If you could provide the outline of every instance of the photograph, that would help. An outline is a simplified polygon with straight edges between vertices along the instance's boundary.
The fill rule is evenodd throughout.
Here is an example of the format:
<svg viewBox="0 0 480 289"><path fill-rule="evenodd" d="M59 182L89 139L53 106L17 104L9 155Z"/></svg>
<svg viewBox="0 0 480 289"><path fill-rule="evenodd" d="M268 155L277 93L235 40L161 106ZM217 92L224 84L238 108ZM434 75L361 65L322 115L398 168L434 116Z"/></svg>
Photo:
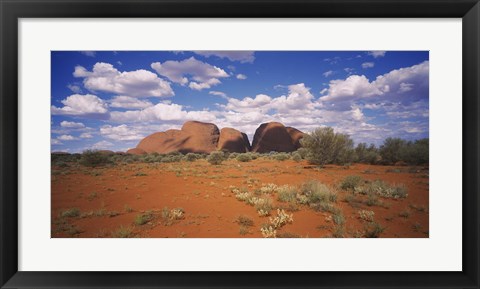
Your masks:
<svg viewBox="0 0 480 289"><path fill-rule="evenodd" d="M51 183L50 238L429 238L429 51L378 50L366 51L267 51L263 50L93 51L69 51L51 50L51 76L50 133Z"/></svg>

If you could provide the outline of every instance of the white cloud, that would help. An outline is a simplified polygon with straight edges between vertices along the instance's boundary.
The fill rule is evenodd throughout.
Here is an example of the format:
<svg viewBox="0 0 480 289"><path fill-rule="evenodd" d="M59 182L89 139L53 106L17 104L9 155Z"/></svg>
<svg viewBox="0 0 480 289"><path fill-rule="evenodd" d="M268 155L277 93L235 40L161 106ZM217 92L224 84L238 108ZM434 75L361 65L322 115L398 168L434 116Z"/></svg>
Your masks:
<svg viewBox="0 0 480 289"><path fill-rule="evenodd" d="M74 140L78 139L70 135L62 135L58 137L57 138L57 139L63 141L68 141Z"/></svg>
<svg viewBox="0 0 480 289"><path fill-rule="evenodd" d="M292 110L299 110L312 109L315 105L311 100L315 97L310 93L310 89L306 87L303 83L290 85L288 87L289 94L273 98L264 94L260 94L255 97L256 98L246 97L240 100L235 98L229 98L227 103L224 107L224 109L238 112L248 112L254 110L263 113L267 113L271 110L275 110L279 113L284 113L289 112L290 114Z"/></svg>
<svg viewBox="0 0 480 289"><path fill-rule="evenodd" d="M229 74L222 69L204 62L198 60L193 57L180 61L174 61L170 60L163 63L159 62L152 63L151 66L158 74L163 76L174 82L183 85L187 85L190 81L189 87L193 89L198 90L209 88L212 86L220 84L219 78L229 77ZM191 76L191 79L190 79L186 76Z"/></svg>
<svg viewBox="0 0 480 289"><path fill-rule="evenodd" d="M95 149L100 150L109 148L113 146L114 144L110 142L106 141L101 141L96 143L91 146L91 149Z"/></svg>
<svg viewBox="0 0 480 289"><path fill-rule="evenodd" d="M83 123L77 122L62 121L60 124L61 127L66 128L72 128L76 129L81 128L85 128L85 125Z"/></svg>
<svg viewBox="0 0 480 289"><path fill-rule="evenodd" d="M214 114L209 111L188 111L184 110L182 105L174 104L160 103L142 110L134 110L122 112L117 111L111 112L111 118L110 120L114 122L133 123L149 122L162 121L174 123L182 123L187 120L194 120L210 122L214 121L216 119Z"/></svg>
<svg viewBox="0 0 480 289"><path fill-rule="evenodd" d="M56 139L51 139L51 145L62 145L63 144L60 140Z"/></svg>
<svg viewBox="0 0 480 289"><path fill-rule="evenodd" d="M413 84L409 83L402 83L404 82L400 83L399 91L400 93L404 93L412 90L414 86Z"/></svg>
<svg viewBox="0 0 480 289"><path fill-rule="evenodd" d="M100 134L110 139L121 141L135 140L139 140L143 138L144 136L136 131L132 128L124 124L117 126L106 125L101 127L100 130Z"/></svg>
<svg viewBox="0 0 480 289"><path fill-rule="evenodd" d="M227 98L227 96L224 92L218 91L210 91L209 94L212 95L219 96L223 98Z"/></svg>
<svg viewBox="0 0 480 289"><path fill-rule="evenodd" d="M85 139L93 138L93 135L89 133L83 133L78 137Z"/></svg>
<svg viewBox="0 0 480 289"><path fill-rule="evenodd" d="M244 80L247 79L247 76L243 74L237 74L236 78L240 80Z"/></svg>
<svg viewBox="0 0 480 289"><path fill-rule="evenodd" d="M189 83L189 87L194 90L201 90L210 88L221 83L220 80L216 79L217 78L213 78L206 81L207 82L203 82L197 83L199 82L193 82L193 81Z"/></svg>
<svg viewBox="0 0 480 289"><path fill-rule="evenodd" d="M226 58L230 60L231 61L238 61L242 63L253 63L255 59L254 52L252 51L194 51L195 54L201 55L206 57L215 56L222 58Z"/></svg>
<svg viewBox="0 0 480 289"><path fill-rule="evenodd" d="M322 74L324 77L328 77L334 74L334 71L330 70L328 71L327 71Z"/></svg>
<svg viewBox="0 0 480 289"><path fill-rule="evenodd" d="M344 71L348 73L349 75L353 73L354 70L355 72L355 69L353 68L346 67L348 68L344 68Z"/></svg>
<svg viewBox="0 0 480 289"><path fill-rule="evenodd" d="M426 61L416 65L409 67L393 70L383 75L378 76L374 81L370 82L365 76L353 75L344 80L332 80L329 84L328 95L321 98L321 102L330 102L339 106L339 102L360 100L365 101L372 101L376 102L380 96L391 101L401 101L406 103L425 98L428 94L429 61Z"/></svg>
<svg viewBox="0 0 480 289"><path fill-rule="evenodd" d="M149 101L146 100L142 100L135 98L127 96L116 96L110 100L110 107L119 108L124 108L128 109L135 108L146 108L154 105Z"/></svg>
<svg viewBox="0 0 480 289"><path fill-rule="evenodd" d="M365 62L361 64L362 68L366 69L369 68L373 68L374 66L374 62Z"/></svg>
<svg viewBox="0 0 480 289"><path fill-rule="evenodd" d="M133 97L164 97L173 96L174 93L168 82L160 78L155 74L149 71L141 69L139 70L121 72L108 63L97 62L93 67L91 72L80 66L75 67L75 70L73 74L75 77L84 78L83 82L85 87L91 91L100 91L113 93L132 96Z"/></svg>
<svg viewBox="0 0 480 289"><path fill-rule="evenodd" d="M67 84L67 88L68 88L73 92L78 94L82 92L82 91L81 87L77 85L73 85L69 84L68 86Z"/></svg>
<svg viewBox="0 0 480 289"><path fill-rule="evenodd" d="M81 54L91 57L95 57L96 56L96 52L94 51L80 51Z"/></svg>
<svg viewBox="0 0 480 289"><path fill-rule="evenodd" d="M334 80L330 81L328 92L328 95L321 98L322 101L345 100L349 100L366 97L369 97L373 95L379 95L383 92L374 85L364 76L354 75L350 75L347 79L343 80Z"/></svg>
<svg viewBox="0 0 480 289"><path fill-rule="evenodd" d="M367 53L375 58L384 57L386 53L386 51L371 51L369 52Z"/></svg>
<svg viewBox="0 0 480 289"><path fill-rule="evenodd" d="M74 94L61 101L64 106L60 108L52 105L51 110L52 115L74 115L78 116L99 115L104 115L108 113L108 108L106 103L101 99L94 95L88 94L84 95Z"/></svg>

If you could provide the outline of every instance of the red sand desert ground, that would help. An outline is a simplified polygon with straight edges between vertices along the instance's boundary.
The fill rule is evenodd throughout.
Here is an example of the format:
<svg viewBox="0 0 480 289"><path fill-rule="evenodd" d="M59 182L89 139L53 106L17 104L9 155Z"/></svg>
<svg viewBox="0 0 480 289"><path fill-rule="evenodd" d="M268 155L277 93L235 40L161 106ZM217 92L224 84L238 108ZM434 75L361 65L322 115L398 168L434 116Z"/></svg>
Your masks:
<svg viewBox="0 0 480 289"><path fill-rule="evenodd" d="M292 160L281 161L261 157L249 162L240 162L234 159L227 160L220 165L213 165L202 159L191 162L184 161L169 163L121 163L111 166L91 168L71 163L68 168L52 166L51 237L96 238L101 237L178 238L263 238L261 228L277 215L277 207L294 219L276 230L276 237L304 237L313 238L336 237L366 237L373 224L378 224L383 230L377 231L379 238L426 238L429 233L429 188L428 167L388 166L356 164L349 166L328 165L324 169L313 166L304 161L296 162ZM328 210L316 210L310 206L279 201L277 192L260 193L260 188L269 186L298 185L310 180L316 180L327 185L337 193L337 200L331 204L344 218L340 221ZM379 197L370 203L367 196L340 189L339 184L345 177L352 175L360 176L367 181L380 179L390 184L404 184L408 192L408 197L399 199ZM236 198L236 189L250 192L273 202L271 216L260 216L254 207ZM360 218L361 210L374 212L373 222ZM176 218L171 214L179 213ZM178 207L182 210L172 211Z"/></svg>

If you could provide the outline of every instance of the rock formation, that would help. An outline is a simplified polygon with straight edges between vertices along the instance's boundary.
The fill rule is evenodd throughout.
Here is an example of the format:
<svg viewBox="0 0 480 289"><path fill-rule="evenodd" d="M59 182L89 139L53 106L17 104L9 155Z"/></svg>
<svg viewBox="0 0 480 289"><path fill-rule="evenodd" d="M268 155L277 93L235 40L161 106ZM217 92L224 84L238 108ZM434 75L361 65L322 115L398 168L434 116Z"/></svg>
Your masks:
<svg viewBox="0 0 480 289"><path fill-rule="evenodd" d="M156 152L162 154L178 151L182 153L187 153L191 152L196 153L207 153L216 150L219 137L219 131L217 126L213 124L194 121L189 121L184 123L181 130L168 130L164 132L159 132L152 134L141 140L137 147L147 153L151 153Z"/></svg>
<svg viewBox="0 0 480 289"><path fill-rule="evenodd" d="M137 148L134 148L127 150L126 154L138 155L142 155L147 153L142 149L138 148Z"/></svg>
<svg viewBox="0 0 480 289"><path fill-rule="evenodd" d="M252 152L267 153L272 151L281 152L291 152L296 150L292 140L292 138L284 125L280 123L276 122L262 123L256 130L252 144Z"/></svg>
<svg viewBox="0 0 480 289"><path fill-rule="evenodd" d="M137 155L156 152L162 154L173 152L190 153L209 153L216 150L225 150L231 152L243 153L251 151L262 153L267 153L272 151L283 152L293 152L301 146L299 140L303 137L304 133L292 127L286 127L282 124L277 122L264 123L256 130L253 141L251 146L246 134L235 129L226 127L219 131L218 127L214 124L195 121L189 121L184 123L181 129L173 129L162 132L157 132L150 135L140 141L136 148L128 150L127 153Z"/></svg>
<svg viewBox="0 0 480 289"><path fill-rule="evenodd" d="M303 138L304 134L304 133L297 129L292 127L286 127L286 129L290 136L292 140L292 144L294 145L295 149L296 150L301 147L300 140L301 139Z"/></svg>
<svg viewBox="0 0 480 289"><path fill-rule="evenodd" d="M221 129L217 147L219 151L220 150L225 150L231 152L244 153L250 151L250 144L247 135L235 129L226 127Z"/></svg>

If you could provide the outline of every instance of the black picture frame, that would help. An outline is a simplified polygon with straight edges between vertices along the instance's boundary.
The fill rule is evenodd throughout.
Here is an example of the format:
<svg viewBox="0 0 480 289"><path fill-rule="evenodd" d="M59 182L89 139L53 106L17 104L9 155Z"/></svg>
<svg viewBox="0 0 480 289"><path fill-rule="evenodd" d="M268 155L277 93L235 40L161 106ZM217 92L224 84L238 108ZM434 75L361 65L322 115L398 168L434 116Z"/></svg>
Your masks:
<svg viewBox="0 0 480 289"><path fill-rule="evenodd" d="M1 183L0 200L0 288L209 288L408 288L479 288L479 200L478 196L479 162L479 126L480 112L479 103L480 5L478 0L280 0L196 0L120 0L116 1L74 0L0 0L1 29L0 86L0 106L1 116L0 137ZM463 245L463 270L459 272L30 272L18 271L18 78L18 18L56 18L169 17L266 17L326 17L419 18L462 18L463 72L462 116L463 124L463 213Z"/></svg>

